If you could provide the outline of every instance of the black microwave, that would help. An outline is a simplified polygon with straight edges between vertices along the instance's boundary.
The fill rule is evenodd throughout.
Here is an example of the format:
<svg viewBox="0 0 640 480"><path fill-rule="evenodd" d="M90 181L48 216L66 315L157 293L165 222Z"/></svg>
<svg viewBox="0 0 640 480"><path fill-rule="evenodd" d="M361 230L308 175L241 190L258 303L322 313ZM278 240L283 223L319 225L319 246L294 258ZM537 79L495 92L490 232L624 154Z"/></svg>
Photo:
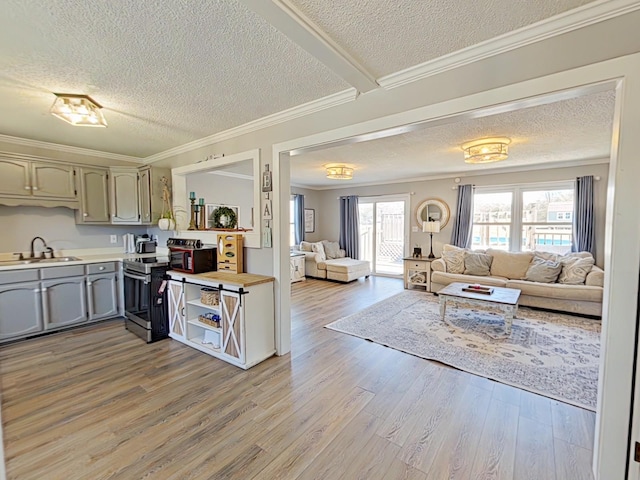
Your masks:
<svg viewBox="0 0 640 480"><path fill-rule="evenodd" d="M189 248L169 246L170 253L169 258L169 269L192 274L214 271L217 269L216 256L216 247Z"/></svg>

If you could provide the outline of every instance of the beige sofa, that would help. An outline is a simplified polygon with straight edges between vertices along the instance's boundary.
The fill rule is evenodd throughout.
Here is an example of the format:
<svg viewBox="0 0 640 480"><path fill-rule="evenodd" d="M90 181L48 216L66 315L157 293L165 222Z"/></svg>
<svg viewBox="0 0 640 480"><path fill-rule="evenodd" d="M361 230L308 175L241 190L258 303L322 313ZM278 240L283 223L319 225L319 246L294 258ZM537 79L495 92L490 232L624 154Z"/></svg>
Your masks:
<svg viewBox="0 0 640 480"><path fill-rule="evenodd" d="M305 257L305 276L344 282L350 282L361 277L367 278L371 273L369 261L356 260L346 256L346 252L339 248L338 242L324 241L311 243L303 241L293 249L294 252L303 254Z"/></svg>
<svg viewBox="0 0 640 480"><path fill-rule="evenodd" d="M436 293L444 287L454 282L473 283L501 287L521 289L519 305L598 317L602 316L602 305L604 273L602 269L594 265L587 268L584 283L574 284L553 282L549 283L525 280L532 264L543 260L554 261L561 264L571 255L582 258L592 257L587 253L570 254L564 257L544 252L508 252L492 249L480 252L492 256L490 275L473 275L462 273L452 273L447 271L447 263L452 266L448 252L462 249L445 244L442 258L431 262L431 291ZM465 252L474 253L478 252L469 250Z"/></svg>

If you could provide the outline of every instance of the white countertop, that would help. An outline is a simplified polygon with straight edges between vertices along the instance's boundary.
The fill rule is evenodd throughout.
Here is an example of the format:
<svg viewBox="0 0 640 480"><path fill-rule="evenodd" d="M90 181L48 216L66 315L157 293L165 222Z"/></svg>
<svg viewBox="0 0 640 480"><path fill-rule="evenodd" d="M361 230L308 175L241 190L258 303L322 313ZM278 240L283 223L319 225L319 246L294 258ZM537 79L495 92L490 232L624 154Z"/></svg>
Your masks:
<svg viewBox="0 0 640 480"><path fill-rule="evenodd" d="M144 258L150 258L158 256L167 256L169 251L165 248L158 248L157 253L137 254L123 253L120 249L96 249L74 250L55 252L55 257L63 257L72 256L80 259L76 261L54 262L44 261L24 264L12 265L2 265L0 262L0 271L43 268L77 265L114 261L121 261L125 259ZM17 260L10 254L0 254L0 260Z"/></svg>

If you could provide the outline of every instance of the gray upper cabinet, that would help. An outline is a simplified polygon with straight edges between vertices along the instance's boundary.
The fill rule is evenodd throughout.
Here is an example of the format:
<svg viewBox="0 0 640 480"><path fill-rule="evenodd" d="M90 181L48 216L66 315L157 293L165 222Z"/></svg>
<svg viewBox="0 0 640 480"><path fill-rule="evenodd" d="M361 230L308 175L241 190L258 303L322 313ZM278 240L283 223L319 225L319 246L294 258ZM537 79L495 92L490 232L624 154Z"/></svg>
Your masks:
<svg viewBox="0 0 640 480"><path fill-rule="evenodd" d="M82 323L88 320L85 290L85 277L73 277L48 280L42 282L42 299L44 323L45 330L50 330L59 328L64 326Z"/></svg>
<svg viewBox="0 0 640 480"><path fill-rule="evenodd" d="M110 185L111 207L111 222L114 224L141 224L140 212L138 169L119 169L111 168Z"/></svg>
<svg viewBox="0 0 640 480"><path fill-rule="evenodd" d="M30 179L30 173L29 162L24 161L0 158L0 195L31 196Z"/></svg>
<svg viewBox="0 0 640 480"><path fill-rule="evenodd" d="M26 197L36 197L44 199L50 198L55 199L74 200L76 196L75 177L75 167L71 165L36 161L17 160L5 158L0 158L0 195L6 195Z"/></svg>
<svg viewBox="0 0 640 480"><path fill-rule="evenodd" d="M12 206L19 206L23 205L53 207L62 206L74 209L78 207L77 191L75 173L76 166L60 162L40 160L31 157L15 155L17 156L0 156L0 204Z"/></svg>
<svg viewBox="0 0 640 480"><path fill-rule="evenodd" d="M143 224L149 224L153 222L152 215L151 192L151 168L148 167L140 170L140 207L141 219Z"/></svg>
<svg viewBox="0 0 640 480"><path fill-rule="evenodd" d="M109 208L109 169L86 167L80 167L78 172L80 195L80 209L76 211L76 223L80 223L103 224L110 223Z"/></svg>
<svg viewBox="0 0 640 480"><path fill-rule="evenodd" d="M156 223L162 212L162 177L171 178L170 170L151 167L145 167L137 169L122 167L113 167L110 171L110 189L111 223L116 224L141 224L150 225Z"/></svg>
<svg viewBox="0 0 640 480"><path fill-rule="evenodd" d="M39 282L29 282L0 286L0 340L15 338L37 333L43 330L43 316L40 292L40 286Z"/></svg>
<svg viewBox="0 0 640 480"><path fill-rule="evenodd" d="M68 165L40 162L31 162L31 192L33 196L72 199L76 199L75 176L75 169L72 165Z"/></svg>

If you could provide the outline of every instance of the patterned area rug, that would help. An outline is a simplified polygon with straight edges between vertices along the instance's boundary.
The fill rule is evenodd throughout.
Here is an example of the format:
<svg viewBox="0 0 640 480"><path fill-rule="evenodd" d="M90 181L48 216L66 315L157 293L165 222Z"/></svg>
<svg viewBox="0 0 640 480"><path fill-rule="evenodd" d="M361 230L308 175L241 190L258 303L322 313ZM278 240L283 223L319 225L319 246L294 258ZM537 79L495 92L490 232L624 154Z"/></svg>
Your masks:
<svg viewBox="0 0 640 480"><path fill-rule="evenodd" d="M355 314L329 324L327 328L359 337L420 357L437 361L465 371L594 411L596 406L600 342L600 321L520 307L513 323L512 335L507 339L494 339L495 333L503 331L504 323L500 316L489 312L448 306L446 316L451 325L443 323L439 314L439 300L436 296L417 291L405 291Z"/></svg>

